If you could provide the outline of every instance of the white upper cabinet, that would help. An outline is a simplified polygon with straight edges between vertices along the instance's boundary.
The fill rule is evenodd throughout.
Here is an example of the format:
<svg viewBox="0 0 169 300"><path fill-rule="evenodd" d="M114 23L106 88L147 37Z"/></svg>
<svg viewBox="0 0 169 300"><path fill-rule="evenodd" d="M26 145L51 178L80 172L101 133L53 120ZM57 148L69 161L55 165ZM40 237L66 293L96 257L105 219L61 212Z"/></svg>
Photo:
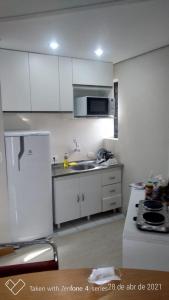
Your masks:
<svg viewBox="0 0 169 300"><path fill-rule="evenodd" d="M35 54L31 53L29 54L30 74L31 97L32 111L59 111L59 83L58 60L58 56Z"/></svg>
<svg viewBox="0 0 169 300"><path fill-rule="evenodd" d="M67 57L59 57L59 75L60 93L60 111L73 111L73 96L72 77L72 59Z"/></svg>
<svg viewBox="0 0 169 300"><path fill-rule="evenodd" d="M94 61L90 60L77 59L73 59L73 84L85 85L104 86L113 86L113 64L111 63Z"/></svg>
<svg viewBox="0 0 169 300"><path fill-rule="evenodd" d="M29 74L28 53L23 52L15 51L0 50L0 77L1 87L2 109L4 111L30 111L31 109L30 97Z"/></svg>
<svg viewBox="0 0 169 300"><path fill-rule="evenodd" d="M3 111L61 111L73 111L73 84L93 86L100 86L113 87L113 64L104 62L79 59L73 59L69 57L60 57L53 55L48 55L22 52L18 51L5 50L1 49L0 52L0 77L1 89L2 107Z"/></svg>

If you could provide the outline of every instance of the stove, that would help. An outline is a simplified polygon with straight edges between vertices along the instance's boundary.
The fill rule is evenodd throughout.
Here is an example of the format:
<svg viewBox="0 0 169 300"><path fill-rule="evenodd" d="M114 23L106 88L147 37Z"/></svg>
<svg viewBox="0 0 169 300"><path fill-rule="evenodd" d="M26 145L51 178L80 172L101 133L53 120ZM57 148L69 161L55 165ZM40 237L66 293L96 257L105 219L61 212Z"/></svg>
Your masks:
<svg viewBox="0 0 169 300"><path fill-rule="evenodd" d="M169 233L169 215L168 208L166 204L159 201L151 200L140 200L138 205L137 203L136 206L138 208L138 212L137 217L134 217L133 220L136 221L136 225L138 229L147 231L151 231L165 233Z"/></svg>

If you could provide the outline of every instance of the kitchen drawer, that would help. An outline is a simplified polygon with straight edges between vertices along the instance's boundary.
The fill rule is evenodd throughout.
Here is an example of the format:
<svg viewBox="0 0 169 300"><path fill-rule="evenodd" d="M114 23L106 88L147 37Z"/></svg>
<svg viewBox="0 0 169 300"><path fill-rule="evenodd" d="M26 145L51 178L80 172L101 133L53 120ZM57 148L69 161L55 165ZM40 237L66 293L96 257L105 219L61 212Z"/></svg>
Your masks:
<svg viewBox="0 0 169 300"><path fill-rule="evenodd" d="M102 202L102 210L103 212L114 209L121 207L121 195L115 195L117 196L107 197L109 198L104 198Z"/></svg>
<svg viewBox="0 0 169 300"><path fill-rule="evenodd" d="M121 183L115 183L117 184L108 185L103 187L102 190L102 194L103 198L105 198L121 194Z"/></svg>
<svg viewBox="0 0 169 300"><path fill-rule="evenodd" d="M117 169L112 169L103 173L102 176L102 184L103 186L108 185L115 183L121 182L121 169L119 168L115 168Z"/></svg>

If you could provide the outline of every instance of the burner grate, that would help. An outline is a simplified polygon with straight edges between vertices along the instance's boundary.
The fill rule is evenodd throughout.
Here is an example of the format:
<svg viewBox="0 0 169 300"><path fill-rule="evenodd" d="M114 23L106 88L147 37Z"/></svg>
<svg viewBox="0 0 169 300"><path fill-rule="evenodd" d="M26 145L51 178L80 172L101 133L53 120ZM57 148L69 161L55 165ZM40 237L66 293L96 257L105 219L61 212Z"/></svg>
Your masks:
<svg viewBox="0 0 169 300"><path fill-rule="evenodd" d="M138 208L137 215L137 217L134 217L133 220L136 221L136 225L138 229L146 231L151 231L163 233L169 233L169 213L168 208L166 204L159 201L151 200L140 200L138 205L137 203L136 207Z"/></svg>
<svg viewBox="0 0 169 300"><path fill-rule="evenodd" d="M153 200L148 200L144 202L144 205L147 209L152 210L161 210L163 206L161 202Z"/></svg>
<svg viewBox="0 0 169 300"><path fill-rule="evenodd" d="M145 212L147 213L143 213L143 218L145 219L146 223L153 225L160 225L164 223L165 219L165 218L162 214L154 212Z"/></svg>

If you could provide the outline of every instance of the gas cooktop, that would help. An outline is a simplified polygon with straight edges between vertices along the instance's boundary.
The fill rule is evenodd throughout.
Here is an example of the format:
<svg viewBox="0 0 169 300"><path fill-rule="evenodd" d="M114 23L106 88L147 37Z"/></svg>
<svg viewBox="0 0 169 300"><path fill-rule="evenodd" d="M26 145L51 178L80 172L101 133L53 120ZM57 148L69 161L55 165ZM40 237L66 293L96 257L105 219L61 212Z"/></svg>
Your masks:
<svg viewBox="0 0 169 300"><path fill-rule="evenodd" d="M138 229L148 231L152 231L164 233L168 233L169 231L169 215L168 208L166 204L159 201L151 200L140 200L138 205L137 203L136 206L138 209L137 217L134 217L133 220L136 221L136 225Z"/></svg>

